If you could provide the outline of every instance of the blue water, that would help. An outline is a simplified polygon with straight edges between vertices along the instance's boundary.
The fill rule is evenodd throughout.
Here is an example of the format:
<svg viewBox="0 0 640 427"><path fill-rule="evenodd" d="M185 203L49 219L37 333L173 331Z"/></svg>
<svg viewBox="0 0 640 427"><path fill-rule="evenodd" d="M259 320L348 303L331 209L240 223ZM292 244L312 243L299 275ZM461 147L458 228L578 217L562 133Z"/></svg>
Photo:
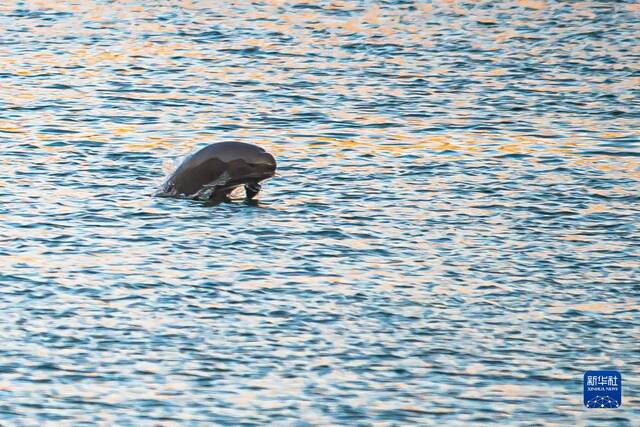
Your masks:
<svg viewBox="0 0 640 427"><path fill-rule="evenodd" d="M640 5L632 2L501 1L416 3L409 1L96 1L12 0L0 3L0 422L4 425L356 425L632 425L640 420L640 261ZM150 197L185 154L215 141L254 142L276 155L280 174L265 184L257 206L238 202L208 207L199 202ZM589 369L619 369L623 379L623 404L619 409L586 409L582 402L582 374Z"/></svg>

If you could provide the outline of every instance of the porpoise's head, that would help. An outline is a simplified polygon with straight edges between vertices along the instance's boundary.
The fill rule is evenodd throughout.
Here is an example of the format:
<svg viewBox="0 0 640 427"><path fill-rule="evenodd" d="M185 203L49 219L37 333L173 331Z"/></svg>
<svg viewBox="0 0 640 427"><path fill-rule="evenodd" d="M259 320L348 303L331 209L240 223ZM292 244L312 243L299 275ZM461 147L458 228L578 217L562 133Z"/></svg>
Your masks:
<svg viewBox="0 0 640 427"><path fill-rule="evenodd" d="M244 184L245 194L248 199L252 199L258 194L261 189L260 182L274 176L276 171L277 165L275 158L269 153L260 147L248 143L230 142L226 142L210 146L212 151L208 155L215 155L218 159L226 164L226 169L229 175L229 180L226 186L233 187Z"/></svg>
<svg viewBox="0 0 640 427"><path fill-rule="evenodd" d="M227 169L233 180L239 183L258 182L273 177L276 171L277 165L275 158L269 153L262 148L252 144L236 142L223 142L208 147L203 150L206 154L217 158L221 161L227 164ZM206 153L207 148L211 148L211 153Z"/></svg>

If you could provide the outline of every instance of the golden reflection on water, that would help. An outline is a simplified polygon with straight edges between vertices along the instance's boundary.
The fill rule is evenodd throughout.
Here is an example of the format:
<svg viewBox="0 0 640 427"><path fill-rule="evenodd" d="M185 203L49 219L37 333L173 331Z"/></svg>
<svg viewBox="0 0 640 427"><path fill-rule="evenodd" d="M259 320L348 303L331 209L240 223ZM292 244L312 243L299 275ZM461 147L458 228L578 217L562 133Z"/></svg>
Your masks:
<svg viewBox="0 0 640 427"><path fill-rule="evenodd" d="M160 14L175 11L178 5L182 14L196 14L198 21L193 23L203 29L215 22L210 14L197 14L213 6L211 2L171 2L152 8L145 8L136 1L121 1L107 5L92 1L74 2L26 1L27 7L48 11L74 13L69 19L51 26L30 28L30 33L59 37L69 35L88 37L101 34L102 29L83 26L83 22L109 23L128 34L128 38L102 47L76 47L61 55L47 52L16 53L5 47L0 54L0 63L7 72L26 77L44 73L52 67L69 78L70 87L81 80L106 81L112 79L115 67L123 68L117 72L132 73L130 69L143 56L158 64L174 63L177 56L219 61L223 58L214 48L183 39L177 42L172 35L177 29L171 24L152 21ZM319 50L315 43L320 41L325 49L333 49L336 56L366 59L363 53L349 54L336 48L341 41L341 33L362 33L370 42L402 44L406 37L430 44L431 29L423 24L431 18L434 8L447 10L458 15L477 13L454 1L419 4L413 13L405 9L383 8L375 4L362 13L347 19L329 19L322 13L306 10L273 18L274 14L285 2L270 2L264 7L241 1L222 5L216 3L222 14L234 7L241 7L256 19L264 19L254 23L257 27L281 32L298 38L297 54ZM430 135L427 142L417 129L433 126L432 120L413 118L402 123L404 136L401 141L391 135L398 131L376 130L374 143L367 144L364 130L357 143L368 150L389 152L399 155L406 149L425 149L472 154L477 150L494 149L509 154L528 154L548 150L551 154L557 149L546 141L512 135L513 142L490 148L492 136L475 133L448 133ZM207 95L198 96L182 93L179 88L205 83L205 79L218 79L222 81L255 81L262 85L284 83L292 77L296 69L305 69L301 58L287 59L287 65L292 71L281 70L282 61L274 57L271 65L267 60L261 70L242 67L190 65L187 80L171 82L176 90L171 93L145 93L134 90L118 94L141 100L162 100L169 97L177 101L207 101ZM57 90L22 84L2 87L6 102L15 107L26 107L52 99L62 102L82 101L94 109L96 93L73 90ZM387 62L416 71L411 77L420 77L435 82L447 76L450 70L435 63L428 76L413 66L411 56L388 57ZM325 91L366 98L374 96L379 89L368 85L344 86L342 81L324 81ZM334 119L355 121L361 125L387 124L390 117L342 110L337 106L331 114ZM550 86L541 81L532 80L530 90L550 93L582 91L588 88L557 85ZM580 155L564 147L566 156L577 168L587 160L591 166L606 172L603 156L579 160ZM132 150L167 149L167 139L152 137L147 140L130 142ZM256 47L266 51L275 47L266 40L244 37L228 48ZM253 129L249 131L230 131L230 135L240 137L250 134L252 138L277 138L281 130ZM625 91L637 86L639 77L631 77L619 82L605 84L602 89L608 91ZM533 16L547 7L544 1L517 1L516 5L532 11ZM375 64L376 59L344 64L339 61L327 61L326 66L367 68ZM528 37L511 29L494 35L494 42L504 43L516 37ZM472 107L475 101L473 96L460 98L453 96L450 103L457 108ZM581 118L581 127L597 133L602 125L595 119ZM478 77L486 76L501 77L508 73L500 67L478 72ZM193 127L212 122L220 117L205 114L190 122ZM0 128L10 132L23 128L24 124L6 119ZM176 140L185 151L202 142L202 138ZM553 126L548 123L550 116L542 116L536 124L541 131L553 132ZM586 2L573 5L581 17L588 18L592 15ZM169 114L179 114L180 108L165 107L158 113L165 122ZM329 37L318 38L311 34L312 30L323 29L338 32ZM637 178L637 161L628 161L630 166L623 169ZM458 116L448 117L449 123L468 123L458 111ZM339 2L325 5L327 9L349 8L348 4ZM233 123L247 123L248 118L234 113ZM396 87L388 93L401 98L406 92ZM573 78L571 74L553 73L551 79ZM238 19L227 16L223 25L232 27ZM80 129L76 123L74 130L84 134L92 134L94 129ZM272 106L258 104L253 107L259 111L268 111ZM4 5L4 10L12 10L17 3L11 2ZM100 136L105 137L125 135L112 131ZM68 67L82 65L86 69L71 71ZM143 34L156 34L151 40L144 40ZM390 144L378 144L379 139L394 141ZM491 24L491 17L476 18ZM307 75L307 79L318 80L318 76ZM501 88L501 82L488 82ZM151 83L150 79L141 77L141 81ZM315 123L311 129L323 129ZM507 8L512 2L506 2L502 7ZM635 10L635 5L626 5L631 10ZM333 140L339 146L346 143Z"/></svg>

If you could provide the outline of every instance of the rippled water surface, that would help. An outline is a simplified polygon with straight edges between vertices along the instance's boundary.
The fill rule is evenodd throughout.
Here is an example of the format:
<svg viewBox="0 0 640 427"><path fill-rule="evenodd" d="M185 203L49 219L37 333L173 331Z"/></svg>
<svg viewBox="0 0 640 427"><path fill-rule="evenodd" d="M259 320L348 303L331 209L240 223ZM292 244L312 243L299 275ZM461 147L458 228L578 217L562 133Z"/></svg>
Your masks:
<svg viewBox="0 0 640 427"><path fill-rule="evenodd" d="M0 10L0 424L208 425L212 424L387 425L428 424L594 425L605 421L628 426L640 419L639 305L640 247L640 3L619 1L437 1L421 4L410 1L106 1L2 0ZM266 183L258 206L239 202L209 207L195 201L151 198L165 176L184 155L211 142L234 140L256 143L276 155L280 175ZM615 410L586 410L582 404L582 375L586 369L619 369L623 378L623 406Z"/></svg>

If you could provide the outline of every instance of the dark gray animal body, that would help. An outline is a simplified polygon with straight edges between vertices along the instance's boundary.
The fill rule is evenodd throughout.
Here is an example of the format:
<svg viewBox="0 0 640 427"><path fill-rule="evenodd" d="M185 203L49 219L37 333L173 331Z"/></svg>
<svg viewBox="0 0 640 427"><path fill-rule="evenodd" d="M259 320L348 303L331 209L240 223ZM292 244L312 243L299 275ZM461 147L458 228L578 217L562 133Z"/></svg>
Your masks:
<svg viewBox="0 0 640 427"><path fill-rule="evenodd" d="M276 162L273 156L260 147L251 144L236 142L223 142L210 145L187 157L171 176L167 180L156 195L166 197L180 197L217 202L228 200L230 193L237 187L244 186L247 198L251 199L257 195L261 188L260 182L275 175L276 167Z"/></svg>

